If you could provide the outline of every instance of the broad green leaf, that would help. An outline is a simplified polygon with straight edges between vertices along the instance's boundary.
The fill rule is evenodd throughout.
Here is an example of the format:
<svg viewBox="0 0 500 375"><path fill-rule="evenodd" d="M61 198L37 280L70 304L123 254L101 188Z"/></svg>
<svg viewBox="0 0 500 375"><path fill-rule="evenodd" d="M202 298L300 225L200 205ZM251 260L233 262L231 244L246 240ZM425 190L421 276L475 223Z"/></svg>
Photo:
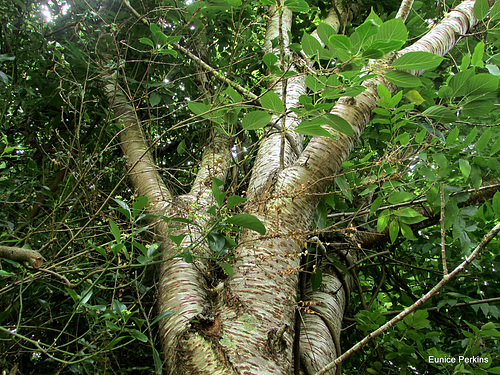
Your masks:
<svg viewBox="0 0 500 375"><path fill-rule="evenodd" d="M334 28L328 24L324 23L325 22L320 22L317 28L317 32L322 42L326 45L330 44L329 40L330 36L335 35L336 35L336 32Z"/></svg>
<svg viewBox="0 0 500 375"><path fill-rule="evenodd" d="M485 44L482 41L478 43L474 49L474 51L471 60L471 64L476 67L483 67L484 63L483 62L484 48Z"/></svg>
<svg viewBox="0 0 500 375"><path fill-rule="evenodd" d="M121 209L117 210L122 213L129 219L133 218L132 217L132 214L128 205L123 201L119 199L115 198L114 197L114 201L120 205Z"/></svg>
<svg viewBox="0 0 500 375"><path fill-rule="evenodd" d="M399 232L399 222L396 220L392 220L389 226L389 236L392 244L393 243L394 243L398 236Z"/></svg>
<svg viewBox="0 0 500 375"><path fill-rule="evenodd" d="M380 207L383 202L383 198L379 196L373 202L370 208L370 215L374 214Z"/></svg>
<svg viewBox="0 0 500 375"><path fill-rule="evenodd" d="M388 202L392 204L396 204L404 202L409 201L414 198L414 194L409 192L394 192L387 198Z"/></svg>
<svg viewBox="0 0 500 375"><path fill-rule="evenodd" d="M239 204L246 202L247 199L239 196L237 195L233 195L227 199L227 208L230 209Z"/></svg>
<svg viewBox="0 0 500 375"><path fill-rule="evenodd" d="M489 10L489 7L488 0L476 0L473 8L475 17L479 20L482 20L487 14Z"/></svg>
<svg viewBox="0 0 500 375"><path fill-rule="evenodd" d="M375 49L367 49L362 52L362 56L366 58L372 59L376 59L380 58L384 56L384 54L381 50Z"/></svg>
<svg viewBox="0 0 500 375"><path fill-rule="evenodd" d="M427 131L425 128L418 132L415 138L415 140L417 143L421 143L425 138L426 134L427 136Z"/></svg>
<svg viewBox="0 0 500 375"><path fill-rule="evenodd" d="M278 112L282 113L284 109L283 107L283 103L279 96L273 91L269 91L260 98L261 105L265 108Z"/></svg>
<svg viewBox="0 0 500 375"><path fill-rule="evenodd" d="M468 103L463 106L461 110L461 115L469 117L480 117L488 114L495 109L495 105L492 101L484 100L477 100Z"/></svg>
<svg viewBox="0 0 500 375"><path fill-rule="evenodd" d="M140 212L142 210L145 208L148 201L148 197L144 196L139 196L133 204L133 216L136 217Z"/></svg>
<svg viewBox="0 0 500 375"><path fill-rule="evenodd" d="M327 130L322 127L321 123L307 120L302 122L293 130L296 132L300 134L311 136L319 136L328 137L334 139L333 135Z"/></svg>
<svg viewBox="0 0 500 375"><path fill-rule="evenodd" d="M312 36L306 33L304 33L302 38L301 43L303 50L306 54L308 57L312 57L316 55L319 55L319 52L324 49L323 48L318 40Z"/></svg>
<svg viewBox="0 0 500 375"><path fill-rule="evenodd" d="M150 94L149 101L151 105L151 106L155 107L159 104L161 100L161 96L156 92L154 92Z"/></svg>
<svg viewBox="0 0 500 375"><path fill-rule="evenodd" d="M311 91L316 92L323 90L325 87L327 79L327 77L323 76L313 76L309 75L305 78L305 82L307 86Z"/></svg>
<svg viewBox="0 0 500 375"><path fill-rule="evenodd" d="M207 241L210 249L215 253L217 253L221 251L224 247L226 242L225 238L222 234L214 232L211 232L207 234Z"/></svg>
<svg viewBox="0 0 500 375"><path fill-rule="evenodd" d="M390 217L391 217L390 212L390 211L386 209L381 212L377 220L377 232L381 232L386 228L389 223Z"/></svg>
<svg viewBox="0 0 500 375"><path fill-rule="evenodd" d="M345 134L349 136L354 136L353 128L352 127L349 122L344 119L338 115L330 113L328 113L320 117L325 120L325 124L329 125L330 126L334 129L341 133Z"/></svg>
<svg viewBox="0 0 500 375"><path fill-rule="evenodd" d="M189 250L190 249L188 249L184 251L183 256L185 262L190 264L193 263L193 257Z"/></svg>
<svg viewBox="0 0 500 375"><path fill-rule="evenodd" d="M139 41L140 42L143 44L148 45L154 48L155 46L152 40L148 38L140 38Z"/></svg>
<svg viewBox="0 0 500 375"><path fill-rule="evenodd" d="M347 36L343 35L332 35L329 39L330 43L336 48L342 49L346 50L350 52L351 48L351 42Z"/></svg>
<svg viewBox="0 0 500 375"><path fill-rule="evenodd" d="M414 234L410 227L406 224L402 223L400 223L400 227L402 235L406 238L410 240L417 240L417 239Z"/></svg>
<svg viewBox="0 0 500 375"><path fill-rule="evenodd" d="M285 0L284 5L294 12L300 12L305 13L309 11L309 6L307 2L303 0Z"/></svg>
<svg viewBox="0 0 500 375"><path fill-rule="evenodd" d="M407 72L403 71L396 70L392 70L385 73L385 78L396 85L401 87L414 88L422 85L421 80L417 77Z"/></svg>
<svg viewBox="0 0 500 375"><path fill-rule="evenodd" d="M455 114L448 108L441 105L436 105L431 107L430 107L423 112L422 114L427 117L440 122L445 123L450 123L455 122L457 118Z"/></svg>
<svg viewBox="0 0 500 375"><path fill-rule="evenodd" d="M274 66L278 60L278 57L273 53L268 53L264 55L262 59L265 65L269 67L270 68Z"/></svg>
<svg viewBox="0 0 500 375"><path fill-rule="evenodd" d="M150 30L154 35L154 33L158 33L162 31L160 27L156 24L155 23L151 23L150 26Z"/></svg>
<svg viewBox="0 0 500 375"><path fill-rule="evenodd" d="M389 41L394 40L402 41L406 41L408 37L408 33L404 21L400 18L396 18L385 22L381 25L374 39L380 39Z"/></svg>
<svg viewBox="0 0 500 375"><path fill-rule="evenodd" d="M233 103L239 103L242 101L242 97L235 89L230 86L229 86L222 92L227 95L232 99Z"/></svg>
<svg viewBox="0 0 500 375"><path fill-rule="evenodd" d="M392 67L394 68L410 70L426 70L433 69L440 65L443 59L443 57L434 54L429 52L421 51L412 51L414 52L409 52L398 58L393 62Z"/></svg>
<svg viewBox="0 0 500 375"><path fill-rule="evenodd" d="M352 44L353 48L359 50L367 48L371 43L373 39L373 35L375 35L379 29L379 26L374 19L369 19L355 29L354 33L349 38Z"/></svg>
<svg viewBox="0 0 500 375"><path fill-rule="evenodd" d="M400 49L403 45L405 41L393 40L376 40L368 47L371 49L376 49L381 51L385 54L392 51Z"/></svg>
<svg viewBox="0 0 500 375"><path fill-rule="evenodd" d="M498 91L498 87L499 77L486 73L480 73L472 77L467 81L465 89L466 91L465 95L469 96L476 95L480 95L489 94L496 95Z"/></svg>
<svg viewBox="0 0 500 375"><path fill-rule="evenodd" d="M179 144L176 149L178 154L180 155L184 154L184 153L186 149L186 144L184 138Z"/></svg>
<svg viewBox="0 0 500 375"><path fill-rule="evenodd" d="M473 77L475 73L474 69L469 69L460 72L452 76L449 82L449 87L453 90L449 94L450 98L451 97L459 96L458 97L466 95L466 87L469 80Z"/></svg>
<svg viewBox="0 0 500 375"><path fill-rule="evenodd" d="M262 235L266 234L266 229L262 222L254 215L246 214L238 214L233 216L226 219L225 222L231 224L239 226L256 231L257 232Z"/></svg>
<svg viewBox="0 0 500 375"><path fill-rule="evenodd" d="M151 326L155 324L162 319L163 319L174 314L173 313L172 311L164 311L153 320L150 324Z"/></svg>
<svg viewBox="0 0 500 375"><path fill-rule="evenodd" d="M496 65L491 64L487 64L486 66L485 64L486 69L488 70L490 74L497 76L500 76L500 70L498 66ZM496 4L500 4L500 3L498 3Z"/></svg>
<svg viewBox="0 0 500 375"><path fill-rule="evenodd" d="M242 122L242 127L246 130L253 130L260 129L266 126L270 121L272 117L270 114L264 111L257 110L255 111L250 111L243 117Z"/></svg>
<svg viewBox="0 0 500 375"><path fill-rule="evenodd" d="M467 179L469 176L471 171L471 167L468 161L464 159L460 159L459 162L459 166L460 170L465 178Z"/></svg>
<svg viewBox="0 0 500 375"><path fill-rule="evenodd" d="M463 148L465 148L471 144L474 140L476 137L478 133L478 131L477 127L473 127L472 129L467 136L462 145Z"/></svg>
<svg viewBox="0 0 500 375"><path fill-rule="evenodd" d="M170 240L176 244L178 246L180 246L183 240L186 235L184 234L180 234L178 235L169 235Z"/></svg>
<svg viewBox="0 0 500 375"><path fill-rule="evenodd" d="M188 102L188 107L194 114L199 115L207 112L210 110L210 106L203 103L191 101Z"/></svg>

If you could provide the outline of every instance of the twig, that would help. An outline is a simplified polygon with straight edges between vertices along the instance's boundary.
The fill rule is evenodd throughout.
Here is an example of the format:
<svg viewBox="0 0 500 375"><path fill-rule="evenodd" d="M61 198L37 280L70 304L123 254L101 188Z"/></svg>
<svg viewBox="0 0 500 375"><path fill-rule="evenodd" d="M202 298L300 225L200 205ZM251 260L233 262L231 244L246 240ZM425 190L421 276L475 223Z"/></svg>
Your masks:
<svg viewBox="0 0 500 375"><path fill-rule="evenodd" d="M446 258L446 250L445 239L446 241L445 226L444 222L445 216L445 210L444 189L444 185L442 181L440 184L440 189L441 209L440 216L441 238L441 250L443 267L443 271L444 275L447 275L448 273Z"/></svg>

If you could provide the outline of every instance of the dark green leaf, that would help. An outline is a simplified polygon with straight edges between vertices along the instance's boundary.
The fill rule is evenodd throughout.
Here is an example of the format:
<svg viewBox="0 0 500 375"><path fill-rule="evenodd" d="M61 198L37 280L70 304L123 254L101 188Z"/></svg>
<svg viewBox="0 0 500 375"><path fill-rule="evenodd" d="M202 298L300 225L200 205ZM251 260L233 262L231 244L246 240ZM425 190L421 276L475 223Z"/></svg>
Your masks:
<svg viewBox="0 0 500 375"><path fill-rule="evenodd" d="M186 235L184 234L181 234L177 235L170 235L169 237L172 241L173 242L178 246L180 246L183 240Z"/></svg>
<svg viewBox="0 0 500 375"><path fill-rule="evenodd" d="M500 18L500 2L495 2L495 3L491 9L490 12L490 17L491 19L495 19Z"/></svg>
<svg viewBox="0 0 500 375"><path fill-rule="evenodd" d="M194 114L199 115L207 112L210 110L210 106L203 103L190 101L188 103L188 107Z"/></svg>
<svg viewBox="0 0 500 375"><path fill-rule="evenodd" d="M410 70L426 70L433 69L440 65L440 64L443 59L443 57L433 54L429 52L421 51L412 51L414 52L409 52L398 58L393 62L392 67L394 68Z"/></svg>
<svg viewBox="0 0 500 375"><path fill-rule="evenodd" d="M207 234L207 240L209 247L213 252L217 253L221 251L224 247L226 241L225 236L219 233L213 232Z"/></svg>
<svg viewBox="0 0 500 375"><path fill-rule="evenodd" d="M143 333L136 329L131 329L133 330L129 330L130 335L134 338L142 342L147 342L148 340L147 336L143 334Z"/></svg>
<svg viewBox="0 0 500 375"><path fill-rule="evenodd" d="M305 82L308 88L312 90L313 92L317 92L323 90L325 87L327 81L327 77L323 76L313 76L309 75L305 78Z"/></svg>
<svg viewBox="0 0 500 375"><path fill-rule="evenodd" d="M224 182L217 178L213 177L211 177L212 181L212 192L215 200L216 200L218 207L222 207L224 202L225 194L225 193L221 191L220 187L224 184Z"/></svg>
<svg viewBox="0 0 500 375"><path fill-rule="evenodd" d="M242 203L246 202L247 199L236 195L232 195L232 196L228 198L227 203L227 208L230 209L239 204Z"/></svg>
<svg viewBox="0 0 500 375"><path fill-rule="evenodd" d="M218 263L227 275L231 278L233 277L233 268L231 264L224 262L218 262Z"/></svg>
<svg viewBox="0 0 500 375"><path fill-rule="evenodd" d="M468 103L464 105L460 113L464 116L477 118L488 114L495 109L495 105L493 102L486 100L479 100L473 101Z"/></svg>
<svg viewBox="0 0 500 375"><path fill-rule="evenodd" d="M332 35L329 39L330 43L336 48L342 49L346 50L350 52L351 47L351 43L348 37L344 35Z"/></svg>
<svg viewBox="0 0 500 375"><path fill-rule="evenodd" d="M487 128L479 138L476 143L475 145L475 149L478 151L481 151L485 149L489 142L491 138L491 135L492 131L490 127L488 128Z"/></svg>
<svg viewBox="0 0 500 375"><path fill-rule="evenodd" d="M390 211L386 209L387 210L383 210L380 214L377 221L377 230L378 232L382 232L387 226L389 222L390 218Z"/></svg>
<svg viewBox="0 0 500 375"><path fill-rule="evenodd" d="M467 179L469 176L471 171L471 167L468 161L464 159L460 159L459 162L459 166L460 170L465 178Z"/></svg>
<svg viewBox="0 0 500 375"><path fill-rule="evenodd" d="M396 241L399 233L399 222L396 220L392 220L389 226L389 236L392 244L393 243Z"/></svg>
<svg viewBox="0 0 500 375"><path fill-rule="evenodd" d="M270 68L274 66L278 60L277 56L273 53L268 53L263 56L263 60L264 64Z"/></svg>
<svg viewBox="0 0 500 375"><path fill-rule="evenodd" d="M242 127L246 130L253 130L260 129L266 126L270 121L272 117L268 112L262 111L257 110L255 111L250 111L243 117L242 122Z"/></svg>
<svg viewBox="0 0 500 375"><path fill-rule="evenodd" d="M149 99L151 106L155 107L159 104L161 100L161 96L156 92L152 92L154 93L151 93Z"/></svg>
<svg viewBox="0 0 500 375"><path fill-rule="evenodd" d="M414 198L414 194L409 192L395 192L390 195L387 199L390 204L396 204L412 200Z"/></svg>
<svg viewBox="0 0 500 375"><path fill-rule="evenodd" d="M115 238L115 239L119 244L121 241L121 234L119 229L115 222L113 220L109 219L109 222L111 230L112 233Z"/></svg>
<svg viewBox="0 0 500 375"><path fill-rule="evenodd" d="M313 291L319 289L322 283L322 272L320 268L316 268L314 272L311 275L311 286Z"/></svg>
<svg viewBox="0 0 500 375"><path fill-rule="evenodd" d="M225 222L231 224L239 226L256 231L263 236L266 232L266 228L262 223L256 216L248 214L238 214L233 216L226 219Z"/></svg>
<svg viewBox="0 0 500 375"><path fill-rule="evenodd" d="M408 37L408 33L404 21L400 18L396 18L385 22L381 25L375 37L376 39L380 39L389 41L394 40L402 41L406 41Z"/></svg>
<svg viewBox="0 0 500 375"><path fill-rule="evenodd" d="M488 0L476 0L474 4L474 13L475 17L479 20L482 20L487 14L489 10L489 7Z"/></svg>

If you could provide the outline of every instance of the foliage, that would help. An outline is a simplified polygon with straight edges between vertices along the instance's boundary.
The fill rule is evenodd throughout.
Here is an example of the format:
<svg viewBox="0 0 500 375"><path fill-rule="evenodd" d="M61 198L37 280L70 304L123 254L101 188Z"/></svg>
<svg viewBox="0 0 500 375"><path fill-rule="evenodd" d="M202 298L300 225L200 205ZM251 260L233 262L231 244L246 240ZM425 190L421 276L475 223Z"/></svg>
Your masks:
<svg viewBox="0 0 500 375"><path fill-rule="evenodd" d="M440 213L442 212L447 265L450 270L464 259L500 219L500 191L485 197L478 195L485 183L493 180L497 187L500 167L498 22L500 15L498 2L489 13L484 1L477 1L476 15L482 22L473 38L463 38L445 58L425 52L413 52L397 57L393 51L406 47L455 4L416 1L407 23L392 17L400 4L376 2L344 25L343 35L322 21L331 2L288 0L284 4L297 13L292 29L290 49L305 61L300 71L287 70L273 53L264 54L266 7L275 1L244 2L237 0L177 3L173 1L130 1L151 22L149 28L135 18L123 1L52 1L48 4L34 0L1 2L0 82L1 108L0 195L5 204L0 216L3 244L26 245L41 251L54 273L40 272L7 260L1 261L0 286L1 369L10 369L17 364L23 373L161 373L157 326L170 312L157 316L154 307L159 244L152 233L151 223L162 219L172 231L169 237L189 264L205 256L221 280L231 277L241 227L266 235L266 228L257 216L242 212L246 187L259 143L268 133L267 124L286 110L286 103L265 87L270 78L303 75L309 92L300 98L300 106L289 109L301 119L296 132L305 135L304 145L314 136L333 138L355 135L349 121L329 111L340 97L354 98L366 89L361 83L380 74L399 87L393 94L382 84L375 88L380 98L372 119L327 194L322 197L317 210L314 231L301 234L322 239L329 256L311 250L304 267L314 290L322 289L322 267L351 272L356 284L346 318L350 323L341 345L346 349L389 319L393 312L408 307L442 278ZM498 373L500 345L498 296L499 240L495 238L459 281L450 283L430 302L343 365L344 373ZM216 204L201 214L206 220L198 242L183 250L185 236L175 231L197 224L194 218L175 218L149 214L147 198L138 196L127 186L124 158L119 149L118 134L123 130L104 100L98 79L104 70L113 72L134 105L155 158L172 191L186 194L197 172L212 127L234 139L232 170L226 184L213 177L210 182ZM347 264L335 242L361 247L364 232L381 232L383 240L370 244L358 265ZM201 69L179 46L191 51L232 81L259 96L254 101ZM429 356L443 357L463 355L489 357L489 364L430 365ZM388 58L392 66L369 65L377 58ZM418 77L407 71L428 70ZM196 247L209 249L202 256ZM320 41L312 35L317 28Z"/></svg>

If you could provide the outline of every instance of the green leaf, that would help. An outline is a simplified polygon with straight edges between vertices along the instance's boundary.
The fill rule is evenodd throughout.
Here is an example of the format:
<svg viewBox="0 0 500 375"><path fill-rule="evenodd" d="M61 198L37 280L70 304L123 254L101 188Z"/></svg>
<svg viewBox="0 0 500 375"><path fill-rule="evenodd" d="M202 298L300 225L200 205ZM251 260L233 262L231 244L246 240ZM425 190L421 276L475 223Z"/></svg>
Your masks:
<svg viewBox="0 0 500 375"><path fill-rule="evenodd" d="M246 202L247 199L236 195L232 195L232 196L228 198L227 203L227 208L230 209L239 204Z"/></svg>
<svg viewBox="0 0 500 375"><path fill-rule="evenodd" d="M133 215L135 218L139 214L141 210L143 210L148 202L148 197L144 196L139 196L133 204Z"/></svg>
<svg viewBox="0 0 500 375"><path fill-rule="evenodd" d="M296 132L300 134L311 136L319 136L328 137L334 139L334 136L327 130L322 127L321 123L316 122L307 120L302 122L293 130Z"/></svg>
<svg viewBox="0 0 500 375"><path fill-rule="evenodd" d="M382 40L378 39L380 40L376 40L368 47L371 49L376 49L381 51L385 54L392 51L400 49L404 44L404 41L394 40Z"/></svg>
<svg viewBox="0 0 500 375"><path fill-rule="evenodd" d="M294 12L300 12L305 13L309 11L309 6L307 2L303 0L285 0L284 6L288 7L288 8Z"/></svg>
<svg viewBox="0 0 500 375"><path fill-rule="evenodd" d="M381 25L375 37L376 39L380 39L389 41L394 40L402 41L406 41L408 37L408 32L405 25L404 21L400 18L396 18L385 22Z"/></svg>
<svg viewBox="0 0 500 375"><path fill-rule="evenodd" d="M316 92L320 91L324 89L327 81L327 77L323 76L313 76L309 75L305 78L305 82L307 86L311 91Z"/></svg>
<svg viewBox="0 0 500 375"><path fill-rule="evenodd" d="M351 48L351 42L347 36L343 35L332 35L329 39L330 43L336 48L342 49L346 50L350 52Z"/></svg>
<svg viewBox="0 0 500 375"><path fill-rule="evenodd" d="M178 246L180 246L182 242L186 235L184 234L180 234L178 235L169 235L170 240L176 244Z"/></svg>
<svg viewBox="0 0 500 375"><path fill-rule="evenodd" d="M109 222L111 230L112 233L118 243L121 243L121 234L119 229L115 222L113 220L109 219Z"/></svg>
<svg viewBox="0 0 500 375"><path fill-rule="evenodd" d="M225 194L226 193L222 192L220 188L224 183L223 181L217 178L213 177L211 177L212 181L212 192L215 200L216 200L218 207L222 207L224 202Z"/></svg>
<svg viewBox="0 0 500 375"><path fill-rule="evenodd" d="M402 87L414 88L415 87L422 86L421 80L417 77L407 72L403 71L396 70L392 70L385 73L385 78L396 85Z"/></svg>
<svg viewBox="0 0 500 375"><path fill-rule="evenodd" d="M471 64L476 67L483 67L484 64L482 58L483 60L484 50L485 45L482 41L478 43L474 49L474 51L471 60Z"/></svg>
<svg viewBox="0 0 500 375"><path fill-rule="evenodd" d="M375 35L379 29L380 26L376 23L376 21L372 19L368 19L362 24L356 28L353 34L351 34L350 38L353 48L356 50L366 49L370 44L373 39L373 35Z"/></svg>
<svg viewBox="0 0 500 375"><path fill-rule="evenodd" d="M484 150L488 144L490 140L491 136L492 128L490 127L488 127L479 138L476 142L475 146L475 150L480 151Z"/></svg>
<svg viewBox="0 0 500 375"><path fill-rule="evenodd" d="M186 144L184 138L179 144L176 149L178 154L180 155L184 154L184 153L186 150Z"/></svg>
<svg viewBox="0 0 500 375"><path fill-rule="evenodd" d="M139 42L143 44L148 45L154 48L155 46L152 40L148 38L141 38L140 37Z"/></svg>
<svg viewBox="0 0 500 375"><path fill-rule="evenodd" d="M242 127L246 130L253 130L260 129L266 126L270 121L272 117L268 112L262 111L257 110L255 111L250 111L243 117L242 122Z"/></svg>
<svg viewBox="0 0 500 375"><path fill-rule="evenodd" d="M454 127L449 133L447 137L446 138L446 146L450 146L457 142L459 134L459 129L458 127Z"/></svg>
<svg viewBox="0 0 500 375"><path fill-rule="evenodd" d="M172 311L164 311L153 320L150 324L151 325L153 325L160 321L160 320L170 316L174 314L173 313Z"/></svg>
<svg viewBox="0 0 500 375"><path fill-rule="evenodd" d="M183 258L185 262L190 264L193 263L193 257L188 248L187 250L185 250L183 254Z"/></svg>
<svg viewBox="0 0 500 375"><path fill-rule="evenodd" d="M396 220L392 220L389 226L389 236L392 244L393 243L394 243L398 236L399 232L399 222Z"/></svg>
<svg viewBox="0 0 500 375"><path fill-rule="evenodd" d="M150 94L149 101L151 105L151 106L155 107L159 104L161 100L161 96L156 92L154 92Z"/></svg>
<svg viewBox="0 0 500 375"><path fill-rule="evenodd" d="M490 156L491 156L495 155L499 150L500 152L500 137L498 137L494 143L492 147L490 152Z"/></svg>
<svg viewBox="0 0 500 375"><path fill-rule="evenodd" d="M323 48L318 40L312 36L304 32L301 42L302 48L308 57L312 57L319 54L323 49Z"/></svg>
<svg viewBox="0 0 500 375"><path fill-rule="evenodd" d="M134 338L142 342L147 342L148 340L147 336L138 330L134 329L133 329L129 331L130 335Z"/></svg>
<svg viewBox="0 0 500 375"><path fill-rule="evenodd" d="M414 52L409 52L398 58L393 62L392 67L394 68L410 70L426 70L433 69L440 65L443 59L443 57L434 54L429 52L421 51L412 51Z"/></svg>
<svg viewBox="0 0 500 375"><path fill-rule="evenodd" d="M320 268L316 268L314 272L311 275L311 286L313 291L319 289L322 283L322 272Z"/></svg>
<svg viewBox="0 0 500 375"><path fill-rule="evenodd" d="M476 0L473 8L475 17L479 20L482 20L487 14L489 10L489 7L488 0Z"/></svg>
<svg viewBox="0 0 500 375"><path fill-rule="evenodd" d="M490 11L490 17L491 19L495 19L500 18L500 2L497 1L493 6Z"/></svg>
<svg viewBox="0 0 500 375"><path fill-rule="evenodd" d="M484 116L488 114L495 109L495 105L492 101L484 100L477 100L468 103L463 106L461 112L462 115L468 117L475 117L475 118Z"/></svg>
<svg viewBox="0 0 500 375"><path fill-rule="evenodd" d="M273 91L269 91L260 98L261 105L265 108L281 113L284 109L283 107L283 103L279 96Z"/></svg>
<svg viewBox="0 0 500 375"><path fill-rule="evenodd" d="M467 82L465 87L466 93L464 94L468 96L479 95L492 94L496 95L498 91L498 83L500 77L492 75L488 73L480 73L470 78Z"/></svg>
<svg viewBox="0 0 500 375"><path fill-rule="evenodd" d="M218 263L227 275L231 278L233 277L233 267L231 264L224 262L218 262Z"/></svg>
<svg viewBox="0 0 500 375"><path fill-rule="evenodd" d="M238 214L233 216L226 219L225 222L231 224L239 226L256 231L257 232L262 235L266 234L266 229L262 222L254 215L246 214Z"/></svg>
<svg viewBox="0 0 500 375"><path fill-rule="evenodd" d="M497 217L500 217L500 192L496 192L492 200L492 208L495 213Z"/></svg>
<svg viewBox="0 0 500 375"><path fill-rule="evenodd" d="M317 28L318 35L323 43L326 45L330 44L329 39L332 35L336 35L336 32L334 28L330 25L323 22L320 22Z"/></svg>
<svg viewBox="0 0 500 375"><path fill-rule="evenodd" d="M464 159L460 159L459 162L459 166L460 170L465 178L467 179L469 176L471 171L471 167L468 161Z"/></svg>
<svg viewBox="0 0 500 375"><path fill-rule="evenodd" d="M395 192L390 195L387 199L390 204L396 204L401 203L412 200L414 198L414 194L409 192Z"/></svg>
<svg viewBox="0 0 500 375"><path fill-rule="evenodd" d="M274 67L274 66L278 60L278 57L273 53L268 53L264 55L262 59L265 65L269 67L270 68Z"/></svg>
<svg viewBox="0 0 500 375"><path fill-rule="evenodd" d="M387 209L381 212L377 220L377 232L382 232L387 226L391 217L390 213L391 212Z"/></svg>
<svg viewBox="0 0 500 375"><path fill-rule="evenodd" d="M203 103L191 101L188 102L188 107L194 114L199 115L207 112L210 110L210 106Z"/></svg>
<svg viewBox="0 0 500 375"><path fill-rule="evenodd" d="M320 117L325 120L325 124L330 126L334 129L341 133L345 134L352 137L354 134L353 129L350 123L338 115L330 113L328 113Z"/></svg>
<svg viewBox="0 0 500 375"><path fill-rule="evenodd" d="M117 203L118 203L121 208L118 211L124 214L129 220L132 218L132 214L128 205L123 201L119 199L115 198L113 200Z"/></svg>
<svg viewBox="0 0 500 375"><path fill-rule="evenodd" d="M414 234L410 227L406 224L402 223L400 223L400 227L402 235L407 239L412 240L417 240L417 239Z"/></svg>
<svg viewBox="0 0 500 375"><path fill-rule="evenodd" d="M430 107L423 112L422 114L427 117L440 122L445 123L450 123L455 122L457 118L455 114L448 108L441 105L436 105L431 107Z"/></svg>
<svg viewBox="0 0 500 375"><path fill-rule="evenodd" d="M214 232L211 232L207 234L207 241L210 249L215 253L221 252L220 251L224 248L226 240L224 236L222 234Z"/></svg>

